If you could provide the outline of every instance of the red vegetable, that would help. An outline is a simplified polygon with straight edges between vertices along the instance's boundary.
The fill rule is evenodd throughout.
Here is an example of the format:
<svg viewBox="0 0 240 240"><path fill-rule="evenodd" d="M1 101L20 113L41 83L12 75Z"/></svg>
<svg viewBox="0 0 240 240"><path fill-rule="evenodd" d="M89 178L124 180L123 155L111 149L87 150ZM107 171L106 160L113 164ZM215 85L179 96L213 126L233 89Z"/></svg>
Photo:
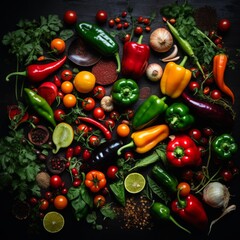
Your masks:
<svg viewBox="0 0 240 240"><path fill-rule="evenodd" d="M38 94L39 95L45 99L46 99L46 100L49 104L50 105L54 102L58 94L58 90L56 85L52 82L45 82L39 86L37 90Z"/></svg>
<svg viewBox="0 0 240 240"><path fill-rule="evenodd" d="M9 78L14 75L18 75L25 76L31 81L34 82L39 82L43 80L50 75L60 68L63 65L67 58L67 56L64 56L64 57L56 61L44 64L34 64L27 66L25 71L21 72L14 72L7 75L6 80L7 81L9 81Z"/></svg>
<svg viewBox="0 0 240 240"><path fill-rule="evenodd" d="M174 136L174 138L169 141L166 148L166 156L171 165L175 167L196 166L200 166L201 162L202 164L201 154L198 147L197 146L193 140L188 135L182 134L183 135L178 135Z"/></svg>

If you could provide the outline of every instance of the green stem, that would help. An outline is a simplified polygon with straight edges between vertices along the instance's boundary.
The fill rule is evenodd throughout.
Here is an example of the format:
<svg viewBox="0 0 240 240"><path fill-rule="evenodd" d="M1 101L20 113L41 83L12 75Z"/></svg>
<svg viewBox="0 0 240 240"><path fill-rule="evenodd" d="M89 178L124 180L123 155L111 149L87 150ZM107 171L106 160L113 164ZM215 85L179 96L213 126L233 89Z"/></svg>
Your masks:
<svg viewBox="0 0 240 240"><path fill-rule="evenodd" d="M171 221L177 226L188 233L191 234L191 232L187 229L182 226L171 216L170 215L170 219L169 217L170 221Z"/></svg>
<svg viewBox="0 0 240 240"><path fill-rule="evenodd" d="M123 150L127 148L131 148L136 146L135 145L134 141L130 141L129 143L124 145L118 149L117 154L117 155L121 155L122 151Z"/></svg>

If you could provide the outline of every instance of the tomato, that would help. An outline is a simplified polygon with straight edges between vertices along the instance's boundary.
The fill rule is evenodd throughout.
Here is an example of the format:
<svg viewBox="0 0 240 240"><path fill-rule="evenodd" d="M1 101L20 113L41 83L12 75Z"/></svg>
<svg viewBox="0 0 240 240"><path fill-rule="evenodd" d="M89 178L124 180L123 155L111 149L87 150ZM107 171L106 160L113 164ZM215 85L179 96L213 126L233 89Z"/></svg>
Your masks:
<svg viewBox="0 0 240 240"><path fill-rule="evenodd" d="M206 127L204 129L203 127L202 133L203 131L203 135L206 137L209 137L213 135L214 134L214 130L212 128Z"/></svg>
<svg viewBox="0 0 240 240"><path fill-rule="evenodd" d="M83 152L82 157L84 161L85 161L89 160L91 156L91 153L88 149L84 149Z"/></svg>
<svg viewBox="0 0 240 240"><path fill-rule="evenodd" d="M93 97L98 98L96 99L101 99L105 96L106 92L106 90L103 86L99 85L98 85L94 87L93 92Z"/></svg>
<svg viewBox="0 0 240 240"><path fill-rule="evenodd" d="M85 183L86 187L87 187L93 192L97 192L104 188L105 187L107 182L106 179L105 174L103 172L96 170L90 170L86 175L84 183Z"/></svg>
<svg viewBox="0 0 240 240"><path fill-rule="evenodd" d="M54 112L54 117L57 122L61 122L64 121L64 118L66 114L64 110L62 109L55 109Z"/></svg>
<svg viewBox="0 0 240 240"><path fill-rule="evenodd" d="M89 142L90 146L94 146L92 147L97 146L100 144L100 138L99 137L95 135L91 135L89 138Z"/></svg>
<svg viewBox="0 0 240 240"><path fill-rule="evenodd" d="M87 97L83 99L82 104L82 108L87 111L89 111L93 110L96 104L95 100L91 97Z"/></svg>
<svg viewBox="0 0 240 240"><path fill-rule="evenodd" d="M124 22L123 24L123 28L126 29L130 26L130 23L128 22Z"/></svg>
<svg viewBox="0 0 240 240"><path fill-rule="evenodd" d="M108 129L113 130L113 128L114 128L116 124L114 120L112 119L109 119L105 120L104 124Z"/></svg>
<svg viewBox="0 0 240 240"><path fill-rule="evenodd" d="M58 175L52 175L50 178L50 186L54 188L60 188L62 185L62 180L60 176Z"/></svg>
<svg viewBox="0 0 240 240"><path fill-rule="evenodd" d="M118 31L119 30L122 29L123 25L122 23L118 23L116 27Z"/></svg>
<svg viewBox="0 0 240 240"><path fill-rule="evenodd" d="M29 119L28 120L34 124L36 125L40 122L40 118L36 115L29 115Z"/></svg>
<svg viewBox="0 0 240 240"><path fill-rule="evenodd" d="M130 130L131 131L129 126L127 125L128 124L122 123L118 125L116 131L117 135L120 137L126 137L130 134Z"/></svg>
<svg viewBox="0 0 240 240"><path fill-rule="evenodd" d="M114 27L115 23L114 19L110 19L108 22L109 27L112 27L110 28Z"/></svg>
<svg viewBox="0 0 240 240"><path fill-rule="evenodd" d="M102 195L95 195L93 200L94 204L97 208L100 208L104 206L106 202L106 198Z"/></svg>
<svg viewBox="0 0 240 240"><path fill-rule="evenodd" d="M199 129L193 128L195 129L190 129L188 133L191 138L195 141L199 141L201 139L202 135L201 131Z"/></svg>
<svg viewBox="0 0 240 240"><path fill-rule="evenodd" d="M130 41L131 37L131 35L130 34L126 34L122 39L122 42L125 43Z"/></svg>
<svg viewBox="0 0 240 240"><path fill-rule="evenodd" d="M50 44L50 48L55 52L59 54L64 52L66 48L66 44L64 40L60 38L56 38L52 40Z"/></svg>
<svg viewBox="0 0 240 240"><path fill-rule="evenodd" d="M70 81L64 81L63 83L62 81L61 87L61 91L65 94L71 93L72 92L74 87L73 86L72 82Z"/></svg>
<svg viewBox="0 0 240 240"><path fill-rule="evenodd" d="M127 161L133 159L134 159L134 153L131 151L126 151L124 154L124 159Z"/></svg>
<svg viewBox="0 0 240 240"><path fill-rule="evenodd" d="M182 196L184 197L188 196L191 190L191 189L190 185L186 182L180 182L177 187L178 190L181 197Z"/></svg>
<svg viewBox="0 0 240 240"><path fill-rule="evenodd" d="M231 171L227 169L223 169L220 174L224 181L227 182L231 181L233 177L233 175Z"/></svg>
<svg viewBox="0 0 240 240"><path fill-rule="evenodd" d="M134 110L132 109L127 109L124 111L124 115L125 115L127 120L129 120L133 118L134 114Z"/></svg>
<svg viewBox="0 0 240 240"><path fill-rule="evenodd" d="M143 32L143 28L141 26L137 26L136 28L135 26L134 33L134 34L138 36L142 34Z"/></svg>
<svg viewBox="0 0 240 240"><path fill-rule="evenodd" d="M72 71L68 69L64 69L61 73L61 79L64 81L68 81L72 80L73 76L73 72Z"/></svg>
<svg viewBox="0 0 240 240"><path fill-rule="evenodd" d="M123 11L121 14L121 15L124 19L127 15L127 11Z"/></svg>
<svg viewBox="0 0 240 240"><path fill-rule="evenodd" d="M49 201L43 198L43 199L40 200L40 202L39 209L43 211L48 209L49 205Z"/></svg>
<svg viewBox="0 0 240 240"><path fill-rule="evenodd" d="M210 97L215 100L217 100L221 98L222 96L221 92L219 90L215 89L210 92Z"/></svg>
<svg viewBox="0 0 240 240"><path fill-rule="evenodd" d="M93 90L93 89L95 86L96 80L95 76L92 72L83 70L76 74L76 75L73 81L74 86L78 92L83 93L88 93Z"/></svg>
<svg viewBox="0 0 240 240"><path fill-rule="evenodd" d="M231 24L230 20L226 19L220 19L217 24L218 31L219 29L221 32L225 32L229 30L231 26Z"/></svg>
<svg viewBox="0 0 240 240"><path fill-rule="evenodd" d="M200 90L200 86L199 82L195 81L190 81L188 85L188 87L191 92L196 92L199 88Z"/></svg>
<svg viewBox="0 0 240 240"><path fill-rule="evenodd" d="M72 184L74 187L79 187L80 186L82 182L81 179L77 178L75 178Z"/></svg>
<svg viewBox="0 0 240 240"><path fill-rule="evenodd" d="M73 154L74 156L78 156L81 152L82 151L82 147L80 145L76 145L74 148Z"/></svg>
<svg viewBox="0 0 240 240"><path fill-rule="evenodd" d="M106 23L108 17L108 13L104 10L99 10L96 14L95 18L96 18L97 23L101 24Z"/></svg>
<svg viewBox="0 0 240 240"><path fill-rule="evenodd" d="M140 15L137 19L138 24L139 23L142 23L144 18L141 16Z"/></svg>
<svg viewBox="0 0 240 240"><path fill-rule="evenodd" d="M83 123L81 125L80 123L77 127L77 129L78 133L79 133L83 136L87 136L89 131L89 129L87 125Z"/></svg>
<svg viewBox="0 0 240 240"><path fill-rule="evenodd" d="M184 169L181 175L182 179L184 179L186 181L191 181L192 180L194 175L193 170L189 169Z"/></svg>
<svg viewBox="0 0 240 240"><path fill-rule="evenodd" d="M29 200L29 202L32 206L36 206L38 202L38 201L36 197L31 197Z"/></svg>
<svg viewBox="0 0 240 240"><path fill-rule="evenodd" d="M110 116L109 114L110 119L117 121L120 119L120 115L119 112L115 111L110 112Z"/></svg>
<svg viewBox="0 0 240 240"><path fill-rule="evenodd" d="M116 17L114 20L116 24L117 22L117 24L121 22L121 18L120 17Z"/></svg>
<svg viewBox="0 0 240 240"><path fill-rule="evenodd" d="M71 93L66 94L63 98L63 103L65 107L70 108L74 107L76 105L77 101L77 99L75 95Z"/></svg>
<svg viewBox="0 0 240 240"><path fill-rule="evenodd" d="M57 195L54 199L53 203L55 208L59 210L61 210L67 207L68 203L68 201L67 197L66 197L63 195Z"/></svg>
<svg viewBox="0 0 240 240"><path fill-rule="evenodd" d="M146 32L150 32L151 31L151 27L150 26L146 26L145 29Z"/></svg>
<svg viewBox="0 0 240 240"><path fill-rule="evenodd" d="M108 167L107 172L106 174L108 178L112 179L116 179L117 176L116 175L118 171L118 167L114 165L112 165Z"/></svg>
<svg viewBox="0 0 240 240"><path fill-rule="evenodd" d="M101 107L96 107L95 109L94 107L93 114L94 118L98 119L99 120L103 120L105 117L105 113L103 108Z"/></svg>
<svg viewBox="0 0 240 240"><path fill-rule="evenodd" d="M72 10L67 10L64 14L64 15L63 19L66 24L72 25L76 23L77 19L77 15L76 11Z"/></svg>
<svg viewBox="0 0 240 240"><path fill-rule="evenodd" d="M145 18L144 17L143 22L145 25L149 25L151 22L149 18Z"/></svg>

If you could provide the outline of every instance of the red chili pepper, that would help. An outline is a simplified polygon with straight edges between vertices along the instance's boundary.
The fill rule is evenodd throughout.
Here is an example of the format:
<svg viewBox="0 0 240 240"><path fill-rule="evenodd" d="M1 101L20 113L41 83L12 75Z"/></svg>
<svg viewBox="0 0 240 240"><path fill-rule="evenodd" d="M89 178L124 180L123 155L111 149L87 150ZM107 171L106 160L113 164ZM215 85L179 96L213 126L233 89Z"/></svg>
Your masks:
<svg viewBox="0 0 240 240"><path fill-rule="evenodd" d="M60 79L57 75L54 75L54 80L53 81L57 87L60 87L62 83Z"/></svg>
<svg viewBox="0 0 240 240"><path fill-rule="evenodd" d="M89 117L78 117L78 119L88 123L93 124L93 125L101 130L107 140L110 140L112 138L112 134L110 130L102 124L94 119Z"/></svg>
<svg viewBox="0 0 240 240"><path fill-rule="evenodd" d="M181 200L178 194L178 198L173 201L172 200L171 207L172 211L178 215L182 219L196 228L202 231L206 230L206 229L208 225L208 218L205 210L202 203L201 203L199 199L192 194L189 194L188 196Z"/></svg>
<svg viewBox="0 0 240 240"><path fill-rule="evenodd" d="M174 138L169 141L166 148L166 156L168 160L172 165L176 167L193 166L199 166L202 162L201 155L201 151L200 153L199 149L195 143L188 135L182 134L183 135L178 135L174 136Z"/></svg>
<svg viewBox="0 0 240 240"><path fill-rule="evenodd" d="M139 38L138 42L134 42L130 41L125 43L123 48L122 65L122 74L127 77L132 78L135 80L139 79L145 72L148 65L148 63L150 56L150 49L148 45L146 44L141 44L143 36L142 34Z"/></svg>
<svg viewBox="0 0 240 240"><path fill-rule="evenodd" d="M16 75L26 76L30 81L35 82L39 82L43 80L51 74L55 72L57 70L63 65L67 58L67 56L64 56L64 57L56 61L44 64L34 64L27 66L25 71L21 72L14 72L7 75L6 80L7 81L9 81L11 76Z"/></svg>

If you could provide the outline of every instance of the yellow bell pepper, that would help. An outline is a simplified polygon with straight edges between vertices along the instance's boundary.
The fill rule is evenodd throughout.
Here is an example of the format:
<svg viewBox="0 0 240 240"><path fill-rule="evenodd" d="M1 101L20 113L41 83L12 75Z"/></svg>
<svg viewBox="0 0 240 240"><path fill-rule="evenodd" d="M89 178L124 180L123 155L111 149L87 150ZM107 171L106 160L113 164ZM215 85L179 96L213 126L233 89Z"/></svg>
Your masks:
<svg viewBox="0 0 240 240"><path fill-rule="evenodd" d="M192 72L184 67L184 65L187 60L187 56L185 56L182 61L179 65L174 62L168 62L165 67L164 70L160 83L160 89L162 93L163 94L168 96L172 98L176 98L179 97L187 86L190 81L192 76Z"/></svg>
<svg viewBox="0 0 240 240"><path fill-rule="evenodd" d="M159 124L161 125L154 125L132 133L131 135L132 141L124 145L118 149L117 154L121 156L121 151L126 148L135 147L135 151L138 153L145 153L151 150L152 149L159 143L165 139L169 136L169 129L168 125L164 124Z"/></svg>

